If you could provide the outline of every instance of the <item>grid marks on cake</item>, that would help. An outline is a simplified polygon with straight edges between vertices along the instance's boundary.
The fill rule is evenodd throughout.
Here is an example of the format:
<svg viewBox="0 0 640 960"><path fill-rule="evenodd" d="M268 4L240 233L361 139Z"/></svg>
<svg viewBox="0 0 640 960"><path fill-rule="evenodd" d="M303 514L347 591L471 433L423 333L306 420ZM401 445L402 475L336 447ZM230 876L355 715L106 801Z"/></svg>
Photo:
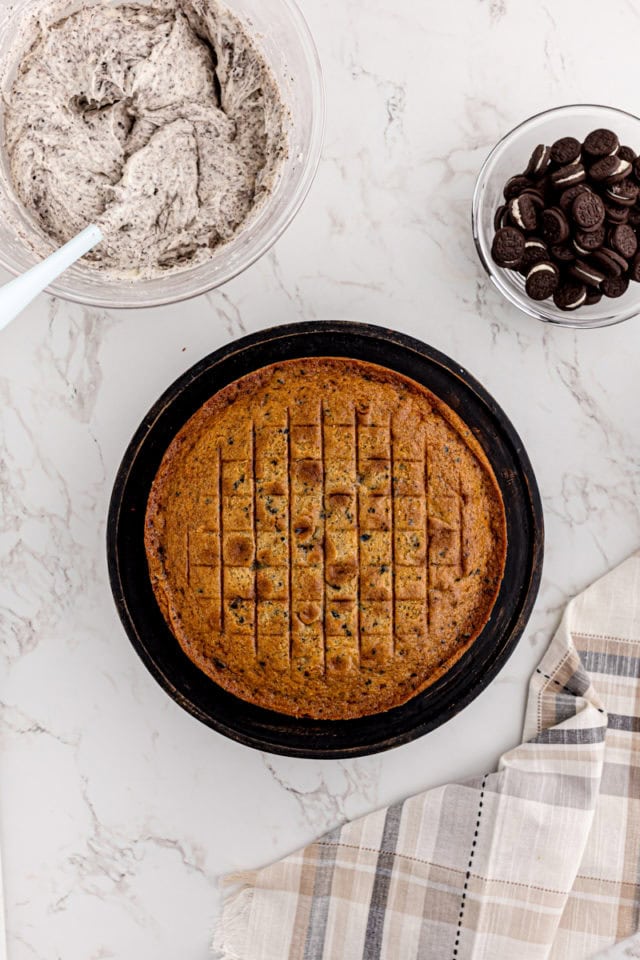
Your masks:
<svg viewBox="0 0 640 960"><path fill-rule="evenodd" d="M215 609L221 632L243 644L255 656L284 671L295 666L316 674L382 665L398 654L406 637L418 642L431 629L433 597L438 601L438 568L450 568L451 576L463 574L465 498L459 481L437 491L431 504L429 450L426 432L399 425L387 414L383 417L348 404L340 415L316 401L313 411L289 407L279 419L248 424L247 437L236 437L235 446L217 448L215 509L211 509L205 528L190 528L187 544L188 580L196 592Z"/></svg>
<svg viewBox="0 0 640 960"><path fill-rule="evenodd" d="M313 401L306 405L290 408L292 460L290 470L293 492L291 522L291 608L293 644L291 669L295 668L305 675L325 673L324 602L324 523L322 518L324 506L324 478L322 436L322 406L320 401Z"/></svg>
<svg viewBox="0 0 640 960"><path fill-rule="evenodd" d="M258 587L254 600L254 614L257 626L257 642L259 662L278 670L288 670L291 658L291 525L292 479L290 475L291 445L291 428L289 411L284 409L276 420L272 417L256 424L256 482L257 548L256 561L259 567Z"/></svg>
<svg viewBox="0 0 640 960"><path fill-rule="evenodd" d="M396 603L395 537L397 504L396 498L392 496L390 517L391 527L391 601L391 631L392 655L395 656L396 650L396 630L395 625ZM394 465L393 424L393 414L389 415L389 443L390 465L389 470L391 482L393 484Z"/></svg>
<svg viewBox="0 0 640 960"><path fill-rule="evenodd" d="M426 440L422 426L416 424L411 433L391 419L389 430L389 440L391 467L392 554L391 589L394 623L391 656L402 652L408 640L418 641L426 636L429 600L426 588L427 538L426 518L427 514L424 447Z"/></svg>
<svg viewBox="0 0 640 960"><path fill-rule="evenodd" d="M326 460L325 449L325 415L324 404L320 400L320 459L322 467L321 504L321 515L324 535L324 528L326 512L326 473L325 464ZM321 577L322 597L321 601L322 619L323 626L326 621L327 613L326 564L326 552L323 548L322 555L322 572ZM321 645L322 655L322 662L321 667L323 675L326 675L326 641L323 636L323 641Z"/></svg>
<svg viewBox="0 0 640 960"><path fill-rule="evenodd" d="M217 504L219 540L220 548L222 550L223 530L223 522L222 479L222 453L220 447L218 447L217 456L217 489L218 497ZM219 598L219 611L220 631L224 634L224 604L222 603L223 589L223 565L221 556L218 568Z"/></svg>
<svg viewBox="0 0 640 960"><path fill-rule="evenodd" d="M358 663L362 664L362 631L361 614L362 610L361 593L361 579L360 575L361 569L361 540L360 536L361 520L360 498L358 484L361 469L359 419L357 412L354 407L354 447L356 471L356 482L354 498L355 515L356 549L355 578L356 633Z"/></svg>
<svg viewBox="0 0 640 960"><path fill-rule="evenodd" d="M293 652L292 605L293 596L292 591L292 573L293 565L292 548L294 531L293 527L292 506L291 444L291 419L290 412L287 408L286 415L286 452L287 460L287 499L288 557L288 569L287 573L289 606L288 639L288 650L289 662L291 663ZM258 599L256 593L256 604Z"/></svg>
<svg viewBox="0 0 640 960"><path fill-rule="evenodd" d="M429 601L431 580L430 575L429 548L429 512L428 507L430 491L429 488L429 445L425 435L424 446L424 464L423 479L425 498L425 513L424 524L426 549L425 578L425 592L427 599L425 614L427 635L430 631L430 605Z"/></svg>
<svg viewBox="0 0 640 960"><path fill-rule="evenodd" d="M252 421L251 426L251 473L253 482L254 498L252 513L252 518L254 549L254 578L253 582L254 604L258 594L258 570L257 547L257 511L255 505L255 493L257 484L256 475L256 432L255 425ZM257 612L254 608L253 640L254 644L254 654L258 654Z"/></svg>
<svg viewBox="0 0 640 960"><path fill-rule="evenodd" d="M359 528L357 532L361 556L367 562L359 564L358 576L362 586L360 605L361 610L359 655L361 664L372 666L381 665L391 660L394 654L395 592L395 518L396 507L391 496L392 454L393 441L392 430L392 418L365 406L358 413L359 428L357 437L358 483L356 493L359 505Z"/></svg>

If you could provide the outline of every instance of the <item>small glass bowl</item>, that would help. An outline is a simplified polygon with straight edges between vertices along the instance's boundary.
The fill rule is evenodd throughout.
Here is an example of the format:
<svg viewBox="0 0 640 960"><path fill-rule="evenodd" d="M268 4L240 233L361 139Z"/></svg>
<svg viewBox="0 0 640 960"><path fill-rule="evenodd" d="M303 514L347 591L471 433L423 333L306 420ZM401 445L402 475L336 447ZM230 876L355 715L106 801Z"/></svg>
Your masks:
<svg viewBox="0 0 640 960"><path fill-rule="evenodd" d="M534 301L525 292L524 279L519 273L498 267L491 257L491 245L495 232L493 224L496 209L503 201L503 187L510 177L523 171L534 148L541 143L549 145L563 136L573 136L582 141L592 129L609 128L617 134L621 142L640 152L640 118L621 110L601 105L579 104L563 106L540 113L521 123L498 142L484 163L477 179L472 204L472 231L479 257L492 282L509 301L525 313L542 321L573 328L597 328L619 323L640 313L640 283L631 282L628 290L620 299L603 297L597 305L579 307L573 312L560 311L552 300Z"/></svg>
<svg viewBox="0 0 640 960"><path fill-rule="evenodd" d="M237 276L265 253L288 227L298 211L313 181L320 157L324 127L324 92L320 63L312 35L295 0L223 0L224 4L246 24L253 38L273 71L290 116L288 127L288 154L271 194L231 240L217 248L206 262L151 279L127 279L102 276L96 269L81 261L65 272L47 291L64 299L102 308L129 308L153 306L182 301L206 292ZM21 274L39 260L28 239L37 235L41 243L44 235L19 201L12 188L6 152L0 150L0 264L13 274ZM55 9L56 20L61 17L60 5L48 0L0 0L0 131L4 128L3 99L15 76L15 44L21 42L25 20L41 16L47 22L47 13ZM76 10L79 4L69 0L69 12ZM104 0L83 0L87 4L100 3ZM110 0L115 4L127 3L131 0ZM154 0L138 0L142 6Z"/></svg>

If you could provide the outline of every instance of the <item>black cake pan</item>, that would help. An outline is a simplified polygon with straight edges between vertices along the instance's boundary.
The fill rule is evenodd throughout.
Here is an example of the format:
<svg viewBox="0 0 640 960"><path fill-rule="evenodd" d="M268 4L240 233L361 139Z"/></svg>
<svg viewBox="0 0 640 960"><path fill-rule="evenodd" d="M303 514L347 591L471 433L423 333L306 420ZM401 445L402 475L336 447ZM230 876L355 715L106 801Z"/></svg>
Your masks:
<svg viewBox="0 0 640 960"><path fill-rule="evenodd" d="M521 440L498 404L466 370L444 355L417 340L385 328L345 322L309 322L271 328L230 343L200 361L168 388L142 421L125 454L114 485L108 518L107 545L110 581L118 612L130 641L153 676L179 705L213 729L246 745L272 753L311 758L343 758L382 751L418 738L458 713L484 689L506 663L526 627L539 587L543 554L543 514L534 474ZM258 368L277 361L315 356L343 356L381 364L420 382L453 408L474 432L492 464L505 504L508 540L505 574L492 616L470 649L444 677L400 707L377 715L342 721L320 721L292 718L254 706L231 695L202 673L186 656L169 629L157 605L148 574L143 535L146 504L151 485L162 458L173 437L206 400L225 385Z"/></svg>

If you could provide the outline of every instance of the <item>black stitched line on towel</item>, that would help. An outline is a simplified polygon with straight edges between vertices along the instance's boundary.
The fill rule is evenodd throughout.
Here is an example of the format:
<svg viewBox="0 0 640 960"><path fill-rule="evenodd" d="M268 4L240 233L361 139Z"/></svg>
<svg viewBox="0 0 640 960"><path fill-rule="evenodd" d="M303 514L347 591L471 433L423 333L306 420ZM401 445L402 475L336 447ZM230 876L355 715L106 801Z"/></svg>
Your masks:
<svg viewBox="0 0 640 960"><path fill-rule="evenodd" d="M486 773L482 779L477 818L475 828L465 880L463 887L456 937L453 949L453 958L457 958L462 931L462 925L466 903L466 899L471 870L478 839L480 822L482 814L485 788L488 776Z"/></svg>
<svg viewBox="0 0 640 960"><path fill-rule="evenodd" d="M582 694L579 694L570 688L560 683L559 681L543 672L538 668L536 668L536 673L540 674L546 679L552 682L565 691L575 697L582 696ZM601 713L605 713L604 709L600 708L595 708Z"/></svg>

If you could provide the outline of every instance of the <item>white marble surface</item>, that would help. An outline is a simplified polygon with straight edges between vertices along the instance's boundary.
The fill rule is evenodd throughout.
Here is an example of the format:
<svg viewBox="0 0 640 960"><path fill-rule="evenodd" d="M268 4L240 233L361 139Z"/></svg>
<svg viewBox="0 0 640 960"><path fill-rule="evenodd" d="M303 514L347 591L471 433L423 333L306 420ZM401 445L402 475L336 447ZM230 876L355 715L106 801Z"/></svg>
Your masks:
<svg viewBox="0 0 640 960"><path fill-rule="evenodd" d="M0 350L0 531L1 673L0 831L5 873L10 960L205 959L219 901L215 883L222 872L275 859L336 824L410 792L487 769L519 738L527 681L567 598L640 546L640 417L638 399L640 319L609 330L576 332L548 328L512 310L488 284L476 259L469 228L470 195L479 165L496 138L531 113L560 103L592 100L638 111L634 82L640 9L634 0L567 0L539 5L518 0L343 0L303 0L327 75L328 127L320 173L302 212L272 253L226 288L188 304L134 313L100 312L43 298L2 335ZM140 418L164 388L193 362L234 336L274 324L314 318L345 318L389 325L422 338L469 367L502 404L526 443L539 480L548 525L544 582L535 613L517 652L495 682L461 715L419 742L376 757L344 762L312 762L269 757L233 744L196 722L168 699L139 662L120 626L108 588L104 550L105 518L111 485L123 451Z"/></svg>

